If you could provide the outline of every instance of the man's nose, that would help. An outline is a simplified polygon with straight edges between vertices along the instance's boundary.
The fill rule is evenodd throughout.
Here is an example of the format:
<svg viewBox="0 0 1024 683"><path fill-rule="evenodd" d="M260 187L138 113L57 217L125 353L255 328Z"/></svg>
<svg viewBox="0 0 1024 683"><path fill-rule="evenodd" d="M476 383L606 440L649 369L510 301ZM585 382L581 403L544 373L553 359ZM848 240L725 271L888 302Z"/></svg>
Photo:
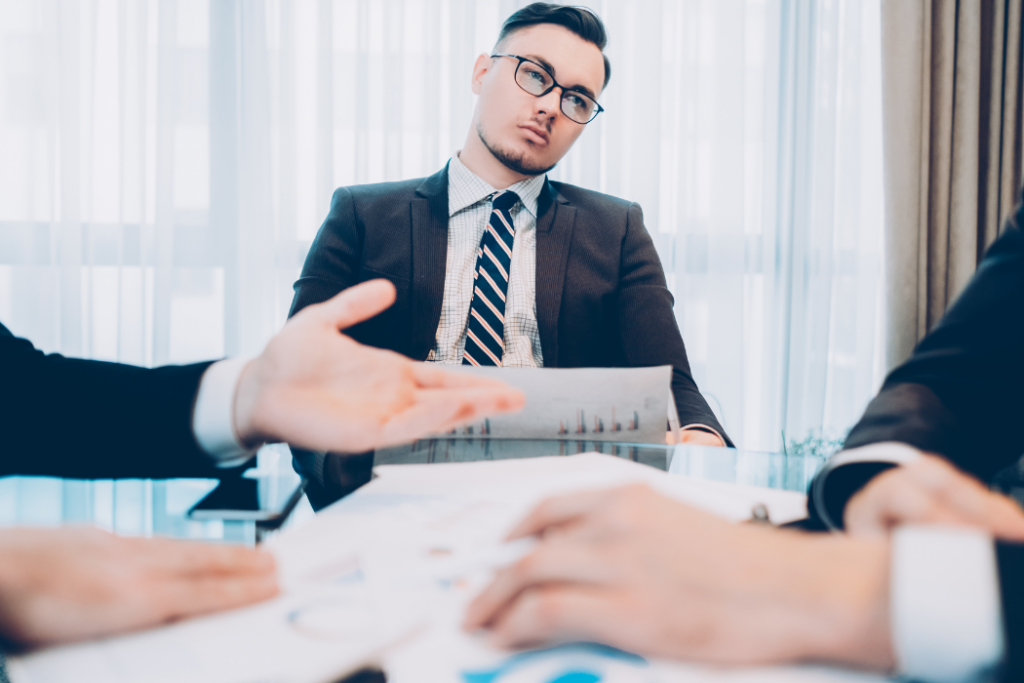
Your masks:
<svg viewBox="0 0 1024 683"><path fill-rule="evenodd" d="M559 88L555 88L546 94L536 98L534 110L536 115L542 116L546 116L552 119L557 116L560 110L561 92Z"/></svg>

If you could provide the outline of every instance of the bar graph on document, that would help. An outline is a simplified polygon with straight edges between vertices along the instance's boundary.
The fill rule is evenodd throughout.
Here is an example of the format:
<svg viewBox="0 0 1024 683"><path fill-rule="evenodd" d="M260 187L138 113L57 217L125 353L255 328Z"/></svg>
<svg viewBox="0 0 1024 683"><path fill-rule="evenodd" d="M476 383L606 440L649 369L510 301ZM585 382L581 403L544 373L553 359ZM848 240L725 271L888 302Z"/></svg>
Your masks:
<svg viewBox="0 0 1024 683"><path fill-rule="evenodd" d="M663 443L667 423L675 418L673 404L670 400L671 366L647 368L594 368L572 369L532 368L458 368L463 371L500 379L524 392L527 400L524 409L517 414L498 416L445 433L453 438L546 439Z"/></svg>
<svg viewBox="0 0 1024 683"><path fill-rule="evenodd" d="M481 437L488 437L492 434L491 429L490 419L484 419L481 423L466 425L460 428L453 429L446 433L447 435L472 437L476 436Z"/></svg>
<svg viewBox="0 0 1024 683"><path fill-rule="evenodd" d="M610 417L607 423L603 417L596 415L592 417L592 423L589 427L589 434L619 433L624 431L629 432L638 431L640 422L638 412L634 410L624 429L621 421L617 419L615 406L610 408ZM559 420L558 436L582 436L588 434L588 425L590 421L585 410L577 409L574 423L570 420Z"/></svg>

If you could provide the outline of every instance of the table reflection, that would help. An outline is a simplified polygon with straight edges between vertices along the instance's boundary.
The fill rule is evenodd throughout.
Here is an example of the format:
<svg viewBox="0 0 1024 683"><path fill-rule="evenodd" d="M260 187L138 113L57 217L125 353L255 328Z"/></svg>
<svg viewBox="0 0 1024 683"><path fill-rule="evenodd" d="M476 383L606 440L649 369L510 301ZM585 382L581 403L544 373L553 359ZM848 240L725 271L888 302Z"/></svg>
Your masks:
<svg viewBox="0 0 1024 683"><path fill-rule="evenodd" d="M306 491L311 505L304 500L289 520L290 525L309 517L313 510L329 505L371 480L374 465L443 463L570 455L594 451L628 459L672 473L722 482L804 491L822 462L821 457L683 445L675 446L578 440L531 440L439 438L419 440L407 445L361 454L319 454L294 449L297 469L316 470ZM257 541L253 522L196 521L188 518L186 512L218 483L213 479L131 480L68 480L34 477L9 477L0 479L0 526L57 526L67 524L90 524L127 536L165 536L190 539L227 541L252 545ZM293 453L284 445L270 445L259 451L258 469L264 472L291 471Z"/></svg>
<svg viewBox="0 0 1024 683"><path fill-rule="evenodd" d="M0 527L21 526L50 527L77 524L88 524L126 536L160 536L196 540L218 541L254 545L257 540L256 523L215 520L198 521L187 518L187 511L219 484L217 479L119 480L80 480L43 477L13 477L0 478ZM262 472L291 472L291 453L285 444L265 446L257 455L257 469ZM309 517L313 512L304 501L291 516L289 523Z"/></svg>
<svg viewBox="0 0 1024 683"><path fill-rule="evenodd" d="M824 460L813 455L793 455L702 446L645 444L624 442L598 442L586 440L554 440L459 438L421 439L410 444L359 454L316 453L294 449L296 469L311 481L306 491L314 509L320 509L347 495L371 479L373 467L379 465L444 463L571 455L588 452L597 452L624 458L675 474L730 483L759 486L803 492Z"/></svg>

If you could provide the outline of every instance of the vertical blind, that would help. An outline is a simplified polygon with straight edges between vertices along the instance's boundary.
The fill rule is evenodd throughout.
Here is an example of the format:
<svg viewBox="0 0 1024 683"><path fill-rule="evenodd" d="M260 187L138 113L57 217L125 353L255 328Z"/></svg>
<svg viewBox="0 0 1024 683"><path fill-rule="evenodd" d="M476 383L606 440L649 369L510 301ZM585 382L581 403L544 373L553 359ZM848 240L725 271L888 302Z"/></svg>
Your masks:
<svg viewBox="0 0 1024 683"><path fill-rule="evenodd" d="M475 56L492 48L501 20L526 2L495 0L0 0L0 321L49 352L149 365L255 353L284 322L299 269L336 186L425 176L439 169L464 140L475 100L468 84ZM880 382L883 331L880 31L878 0L605 0L591 4L608 26L612 79L601 99L604 108L551 177L639 202L662 258L697 381L737 443L749 449L779 450L783 431L793 440L813 433L840 434L854 422Z"/></svg>

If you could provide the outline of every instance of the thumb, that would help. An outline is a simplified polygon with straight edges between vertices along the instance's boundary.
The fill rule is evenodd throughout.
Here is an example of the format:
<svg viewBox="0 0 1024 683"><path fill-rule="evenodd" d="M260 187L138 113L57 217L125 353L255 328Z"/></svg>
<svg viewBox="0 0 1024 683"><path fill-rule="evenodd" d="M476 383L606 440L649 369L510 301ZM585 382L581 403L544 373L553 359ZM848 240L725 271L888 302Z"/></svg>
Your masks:
<svg viewBox="0 0 1024 683"><path fill-rule="evenodd" d="M396 293L395 286L385 279L376 279L348 288L327 301L308 308L316 310L317 314L326 318L337 329L343 329L368 319L387 309L395 301Z"/></svg>

